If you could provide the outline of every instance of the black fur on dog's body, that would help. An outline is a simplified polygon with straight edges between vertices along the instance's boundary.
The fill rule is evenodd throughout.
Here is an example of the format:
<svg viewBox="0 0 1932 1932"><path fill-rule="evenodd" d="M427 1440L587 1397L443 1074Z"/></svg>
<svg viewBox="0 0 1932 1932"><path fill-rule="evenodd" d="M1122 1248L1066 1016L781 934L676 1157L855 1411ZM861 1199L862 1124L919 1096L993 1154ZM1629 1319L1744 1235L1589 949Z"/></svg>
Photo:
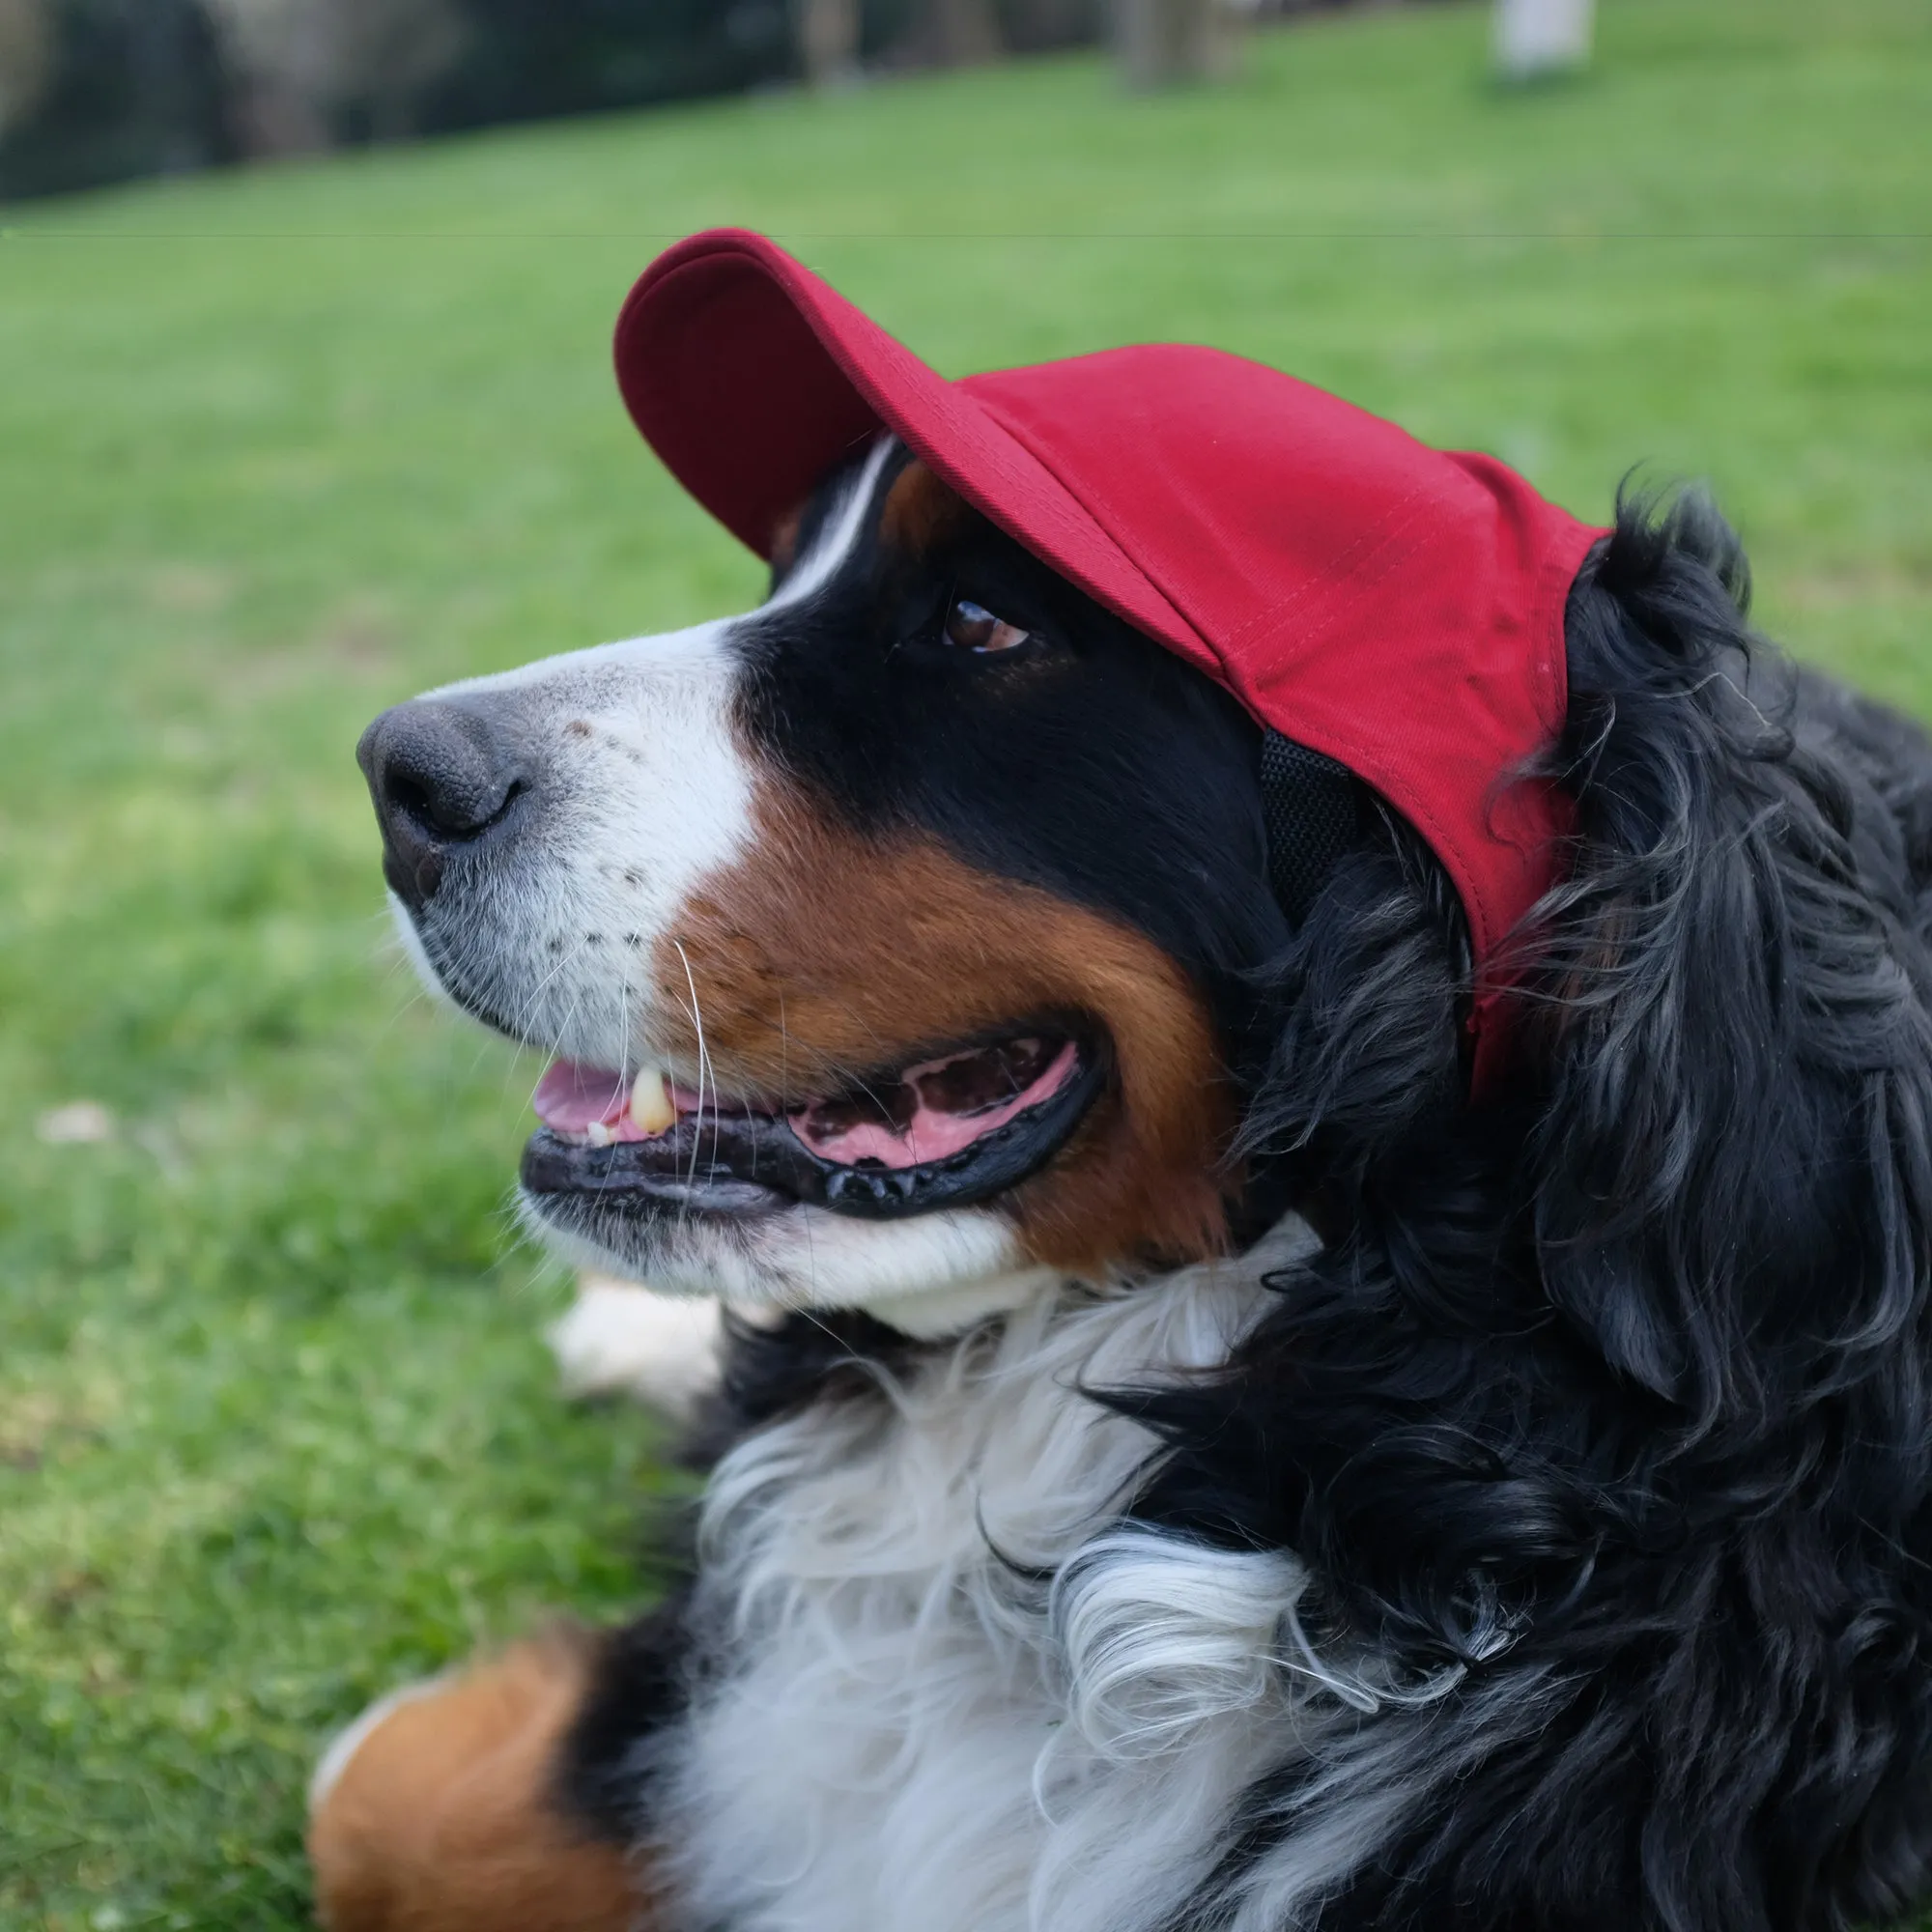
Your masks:
<svg viewBox="0 0 1932 1932"><path fill-rule="evenodd" d="M1395 1084L1372 1097L1358 1065L1333 1087L1353 1104L1346 1122L1283 1080L1257 1104L1267 1132L1320 1147L1343 1238L1309 1264L1215 1388L1128 1401L1175 1445L1142 1505L1202 1535L1291 1544L1316 1562L1340 1615L1423 1666L1455 1658L1521 1685L1515 1722L1472 1751L1454 1790L1331 1910L1336 1926L1833 1927L1899 1913L1924 1898L1932 1845L1932 1540L1926 1239L1932 1204L1932 957L1925 952L1932 764L1917 730L1769 655L1742 627L1742 560L1727 531L1692 503L1658 523L1628 513L1571 598L1571 721L1552 769L1578 803L1571 877L1539 915L1533 1094L1479 1140ZM1494 1665L1464 1655L1471 1601L1492 1602L1517 1634ZM1303 934L1303 956L1333 964L1334 938Z"/></svg>
<svg viewBox="0 0 1932 1932"><path fill-rule="evenodd" d="M1627 504L1571 595L1569 722L1548 772L1576 802L1575 849L1523 941L1522 1041L1514 1092L1476 1109L1464 1103L1463 935L1454 892L1419 841L1378 813L1292 939L1214 948L1218 1001L1253 1000L1236 1032L1270 1043L1244 1070L1243 1146L1270 1185L1307 1206L1328 1245L1274 1281L1274 1305L1222 1370L1185 1383L1091 1390L1160 1435L1127 1517L1211 1548L1293 1550L1315 1571L1314 1619L1417 1678L1462 1671L1455 1694L1396 1716L1418 1799L1392 1837L1319 1912L1321 1931L1809 1932L1905 1913L1932 1891L1932 1344L1927 1324L1932 1177L1932 751L1913 726L1785 664L1747 633L1743 559L1717 517L1691 499L1663 513ZM812 1406L873 1400L879 1360L912 1374L921 1349L866 1319L800 1317L737 1338L725 1387L745 1430ZM670 1624L613 1650L568 1755L567 1783L593 1814L634 1833L648 1810L648 1729L674 1720ZM1247 1874L1291 1825L1319 1758L1252 1787L1215 1872L1172 1920L1172 1932L1208 1932L1232 1914ZM1165 938L1187 927L1202 883L1187 866L1132 867L1142 917ZM1233 854L1231 904L1254 857Z"/></svg>

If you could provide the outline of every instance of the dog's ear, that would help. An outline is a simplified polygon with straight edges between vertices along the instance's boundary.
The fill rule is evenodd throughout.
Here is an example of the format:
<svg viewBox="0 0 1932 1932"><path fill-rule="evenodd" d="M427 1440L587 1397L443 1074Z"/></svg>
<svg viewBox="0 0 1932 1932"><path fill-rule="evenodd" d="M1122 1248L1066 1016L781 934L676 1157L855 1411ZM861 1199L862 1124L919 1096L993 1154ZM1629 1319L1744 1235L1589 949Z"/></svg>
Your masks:
<svg viewBox="0 0 1932 1932"><path fill-rule="evenodd" d="M1354 1214L1381 1170L1409 1174L1408 1156L1418 1140L1437 1140L1463 1116L1468 1070L1464 1049L1469 963L1467 926L1452 882L1422 839L1391 811L1365 796L1359 845L1337 862L1281 952L1253 976L1261 1038L1235 1156L1292 1189L1340 1190Z"/></svg>
<svg viewBox="0 0 1932 1932"><path fill-rule="evenodd" d="M1577 801L1577 848L1567 882L1542 907L1536 1035L1549 1099L1530 1150L1537 1244L1547 1296L1615 1370L1686 1410L1693 1427L1791 1413L1829 1379L1843 1387L1889 1349L1917 1405L1916 1353L1892 1347L1922 1315L1932 1196L1932 1035L1912 859L1883 793L1932 774L1932 748L1898 728L1888 774L1831 728L1831 688L1804 679L1747 631L1747 583L1738 540L1706 503L1691 496L1667 508L1620 502L1617 527L1587 563L1568 606L1571 706L1555 776Z"/></svg>

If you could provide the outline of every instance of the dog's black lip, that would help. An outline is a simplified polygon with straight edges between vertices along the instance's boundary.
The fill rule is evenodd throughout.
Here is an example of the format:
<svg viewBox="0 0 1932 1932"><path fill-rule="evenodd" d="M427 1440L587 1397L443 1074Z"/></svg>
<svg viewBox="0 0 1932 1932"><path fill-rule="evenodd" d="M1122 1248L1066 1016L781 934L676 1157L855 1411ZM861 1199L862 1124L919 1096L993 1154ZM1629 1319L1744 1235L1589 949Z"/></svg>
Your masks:
<svg viewBox="0 0 1932 1932"><path fill-rule="evenodd" d="M687 1116L664 1136L593 1148L541 1127L526 1144L521 1166L522 1186L538 1205L569 1201L642 1217L671 1211L742 1219L793 1205L810 1205L858 1219L888 1220L980 1203L1034 1174L1066 1143L1105 1085L1108 1065L1104 1054L1079 1044L1079 1065L1065 1087L949 1157L899 1170L867 1163L845 1165L826 1160L804 1144L781 1116L724 1112Z"/></svg>

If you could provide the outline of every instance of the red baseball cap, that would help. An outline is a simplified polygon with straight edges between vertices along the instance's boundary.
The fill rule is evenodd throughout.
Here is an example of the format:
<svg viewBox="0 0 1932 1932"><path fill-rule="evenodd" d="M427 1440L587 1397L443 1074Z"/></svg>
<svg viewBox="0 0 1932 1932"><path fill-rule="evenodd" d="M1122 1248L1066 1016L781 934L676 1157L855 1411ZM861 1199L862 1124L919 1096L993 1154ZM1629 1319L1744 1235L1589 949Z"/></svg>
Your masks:
<svg viewBox="0 0 1932 1932"><path fill-rule="evenodd" d="M1345 765L1417 828L1456 882L1468 920L1476 966L1476 1087L1501 1070L1504 942L1555 876L1567 821L1561 797L1523 770L1560 728L1566 702L1564 601L1598 529L1579 523L1491 456L1435 451L1390 423L1269 367L1203 346L1143 345L948 382L766 237L718 229L677 242L646 270L623 305L614 341L619 386L638 428L686 490L756 554L768 555L777 525L838 464L888 428L992 522L1107 608L1228 688L1263 724Z"/></svg>

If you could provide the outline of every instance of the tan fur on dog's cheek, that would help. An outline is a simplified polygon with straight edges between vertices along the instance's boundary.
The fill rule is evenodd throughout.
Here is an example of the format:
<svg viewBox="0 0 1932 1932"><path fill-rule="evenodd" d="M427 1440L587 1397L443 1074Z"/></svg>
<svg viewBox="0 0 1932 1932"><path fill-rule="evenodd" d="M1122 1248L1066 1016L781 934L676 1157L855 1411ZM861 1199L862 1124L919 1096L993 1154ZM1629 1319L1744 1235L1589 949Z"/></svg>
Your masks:
<svg viewBox="0 0 1932 1932"><path fill-rule="evenodd" d="M1121 1123L1079 1138L1050 1170L1014 1189L1008 1207L1029 1260L1077 1277L1095 1280L1122 1262L1170 1266L1208 1259L1228 1249L1228 1195L1239 1177L1224 1181L1203 1165L1202 1147L1223 1147L1234 1125L1231 1104L1200 1109L1208 1138L1190 1151L1175 1145L1171 1132L1135 1132Z"/></svg>
<svg viewBox="0 0 1932 1932"><path fill-rule="evenodd" d="M767 558L775 573L782 574L796 563L805 505L800 504L780 516L774 524L767 547Z"/></svg>
<svg viewBox="0 0 1932 1932"><path fill-rule="evenodd" d="M1218 1161L1236 1124L1233 1094L1220 1073L1221 1058L1204 1003L1162 953L1140 941L1161 972L1113 968L1090 993L1090 1009L1105 1021L1117 1046L1119 1091L1102 1100L1055 1164L1015 1190L1007 1205L1031 1259L1089 1278L1124 1260L1177 1264L1220 1253L1227 1245L1227 1186Z"/></svg>
<svg viewBox="0 0 1932 1932"><path fill-rule="evenodd" d="M1051 1165L1002 1201L1033 1260L1087 1274L1122 1260L1200 1258L1224 1246L1227 1227L1217 1163L1235 1122L1211 1022L1200 994L1160 948L1130 927L1048 893L978 871L928 838L869 839L838 827L768 782L755 800L753 856L701 885L653 966L658 983L682 995L687 961L702 1016L705 1049L723 1088L794 1102L868 1071L1036 1016L1088 1016L1102 1023L1115 1044L1119 1092L1104 1098ZM695 1057L696 1030L676 1044Z"/></svg>
<svg viewBox="0 0 1932 1932"><path fill-rule="evenodd" d="M650 1932L656 1918L638 1876L620 1849L590 1834L568 1816L553 1788L558 1747L587 1690L594 1640L579 1633L560 1633L515 1647L397 1705L364 1738L318 1804L307 1833L320 1920L327 1932Z"/></svg>

